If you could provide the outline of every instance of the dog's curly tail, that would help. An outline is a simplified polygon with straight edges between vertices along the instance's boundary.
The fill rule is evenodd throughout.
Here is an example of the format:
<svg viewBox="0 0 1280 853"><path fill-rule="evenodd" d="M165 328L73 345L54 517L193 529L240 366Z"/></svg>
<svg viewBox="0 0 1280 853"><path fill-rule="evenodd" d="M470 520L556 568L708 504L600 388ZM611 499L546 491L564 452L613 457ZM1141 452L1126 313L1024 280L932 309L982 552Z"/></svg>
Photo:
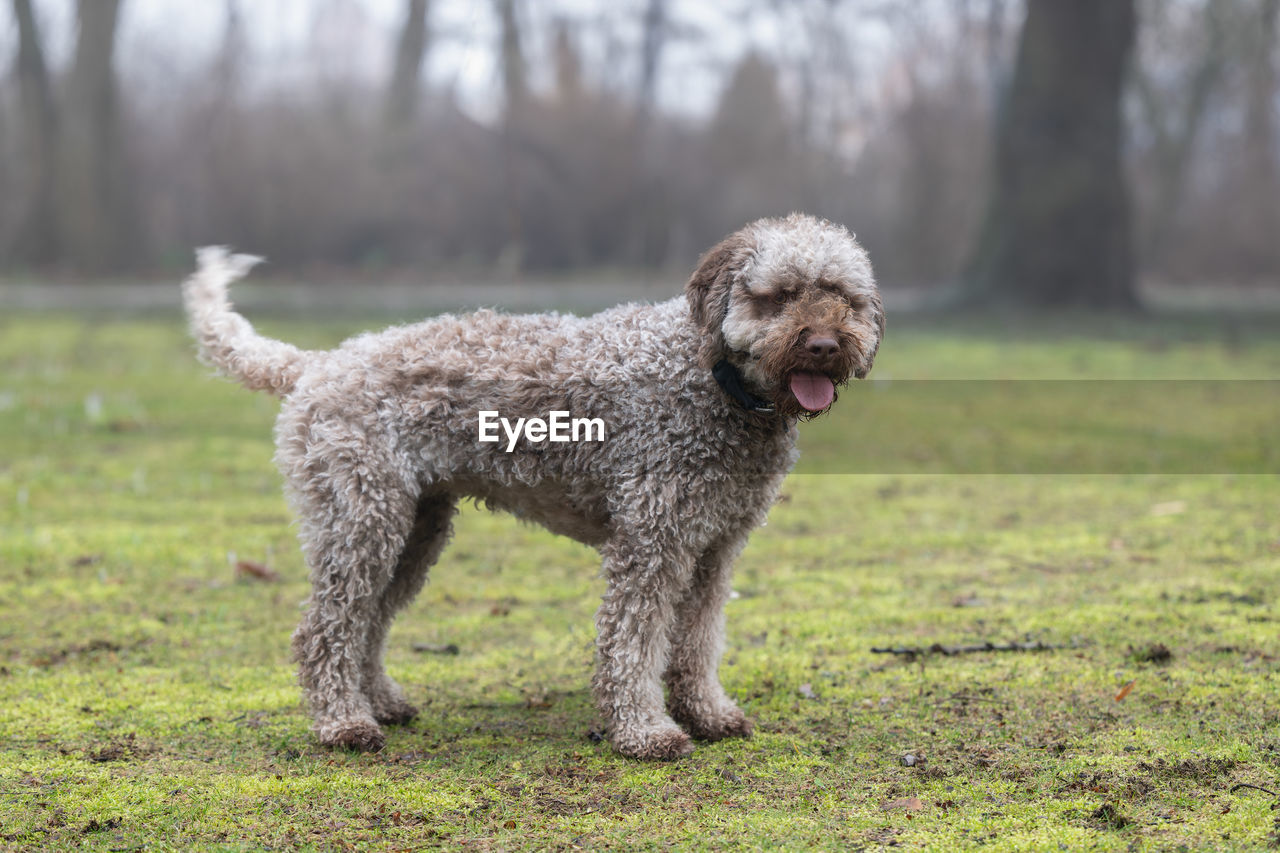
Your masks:
<svg viewBox="0 0 1280 853"><path fill-rule="evenodd" d="M245 318L233 310L227 297L227 289L230 283L242 277L262 259L254 256L233 254L225 247L206 247L197 250L198 269L183 285L184 302L190 329L198 344L200 359L253 390L264 390L283 398L293 390L308 354L290 344L260 336Z"/></svg>

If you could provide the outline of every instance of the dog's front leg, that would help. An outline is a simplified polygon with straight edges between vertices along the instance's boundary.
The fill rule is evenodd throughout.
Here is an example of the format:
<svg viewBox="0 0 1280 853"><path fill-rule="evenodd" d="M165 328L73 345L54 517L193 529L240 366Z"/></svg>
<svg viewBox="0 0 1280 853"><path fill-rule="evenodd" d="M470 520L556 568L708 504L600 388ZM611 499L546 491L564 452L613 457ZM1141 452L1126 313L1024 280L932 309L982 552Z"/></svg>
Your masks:
<svg viewBox="0 0 1280 853"><path fill-rule="evenodd" d="M733 564L745 543L749 527L744 526L719 541L698 558L689 588L678 606L673 628L670 660L665 676L669 689L668 706L674 719L695 737L712 741L730 737L748 737L753 731L752 723L725 692L718 677L718 666L724 650L724 607L730 597Z"/></svg>
<svg viewBox="0 0 1280 853"><path fill-rule="evenodd" d="M601 548L608 587L597 615L597 668L593 684L596 703L605 718L611 742L624 755L646 759L671 760L692 753L691 739L665 712L661 679L669 661L670 635L676 606L688 584L693 562L690 555L680 547L660 545L664 538L634 533L617 535Z"/></svg>

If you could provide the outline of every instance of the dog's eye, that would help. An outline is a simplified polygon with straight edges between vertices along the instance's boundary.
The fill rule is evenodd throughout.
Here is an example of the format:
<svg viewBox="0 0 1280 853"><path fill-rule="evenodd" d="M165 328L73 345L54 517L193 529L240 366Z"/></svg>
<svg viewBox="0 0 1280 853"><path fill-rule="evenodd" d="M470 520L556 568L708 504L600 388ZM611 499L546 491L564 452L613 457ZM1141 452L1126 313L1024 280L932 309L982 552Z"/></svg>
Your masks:
<svg viewBox="0 0 1280 853"><path fill-rule="evenodd" d="M789 300L790 294L785 291L777 291L772 296L772 302L776 305L783 305Z"/></svg>

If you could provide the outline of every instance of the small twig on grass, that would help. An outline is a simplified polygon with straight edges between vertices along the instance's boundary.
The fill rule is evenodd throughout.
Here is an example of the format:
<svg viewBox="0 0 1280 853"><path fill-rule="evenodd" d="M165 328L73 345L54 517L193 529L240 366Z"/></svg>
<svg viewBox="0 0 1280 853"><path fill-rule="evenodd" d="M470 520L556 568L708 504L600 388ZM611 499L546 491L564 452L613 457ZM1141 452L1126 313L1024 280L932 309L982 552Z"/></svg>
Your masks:
<svg viewBox="0 0 1280 853"><path fill-rule="evenodd" d="M1263 792L1274 797L1279 796L1276 792L1264 787L1259 786L1246 783L1239 783L1231 787L1229 792L1234 793L1242 789L1251 789Z"/></svg>
<svg viewBox="0 0 1280 853"><path fill-rule="evenodd" d="M955 656L972 653L991 652L1036 652L1066 649L1073 647L1063 644L1049 644L1041 642L1009 643L994 643L989 642L980 644L947 646L939 643L926 647L899 647L871 648L873 654L889 654L907 657L909 659L931 655Z"/></svg>
<svg viewBox="0 0 1280 853"><path fill-rule="evenodd" d="M934 704L943 704L948 702L957 701L969 703L1005 704L1004 700L990 697L984 697L960 692L938 700Z"/></svg>
<svg viewBox="0 0 1280 853"><path fill-rule="evenodd" d="M235 564L237 576L267 582L279 582L281 579L278 573L263 563L249 560L238 560Z"/></svg>
<svg viewBox="0 0 1280 853"><path fill-rule="evenodd" d="M455 644L444 644L414 643L411 648L414 652L453 655L458 655L460 651L459 647Z"/></svg>

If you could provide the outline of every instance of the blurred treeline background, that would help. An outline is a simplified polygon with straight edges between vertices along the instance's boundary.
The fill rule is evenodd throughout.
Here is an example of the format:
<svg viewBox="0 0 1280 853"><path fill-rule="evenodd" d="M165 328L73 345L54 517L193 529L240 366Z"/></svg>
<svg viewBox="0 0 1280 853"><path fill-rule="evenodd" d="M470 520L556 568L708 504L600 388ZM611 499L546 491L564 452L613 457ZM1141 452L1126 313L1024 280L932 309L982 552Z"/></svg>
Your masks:
<svg viewBox="0 0 1280 853"><path fill-rule="evenodd" d="M585 270L687 269L700 251L750 218L800 209L845 222L869 248L884 284L919 288L963 285L966 293L1046 303L1135 305L1138 282L1268 286L1280 283L1280 0L251 0L5 0L0 17L0 275L91 277L166 273L190 265L190 247L216 240L266 255L285 273L331 268L373 277L443 269L509 276Z"/></svg>

